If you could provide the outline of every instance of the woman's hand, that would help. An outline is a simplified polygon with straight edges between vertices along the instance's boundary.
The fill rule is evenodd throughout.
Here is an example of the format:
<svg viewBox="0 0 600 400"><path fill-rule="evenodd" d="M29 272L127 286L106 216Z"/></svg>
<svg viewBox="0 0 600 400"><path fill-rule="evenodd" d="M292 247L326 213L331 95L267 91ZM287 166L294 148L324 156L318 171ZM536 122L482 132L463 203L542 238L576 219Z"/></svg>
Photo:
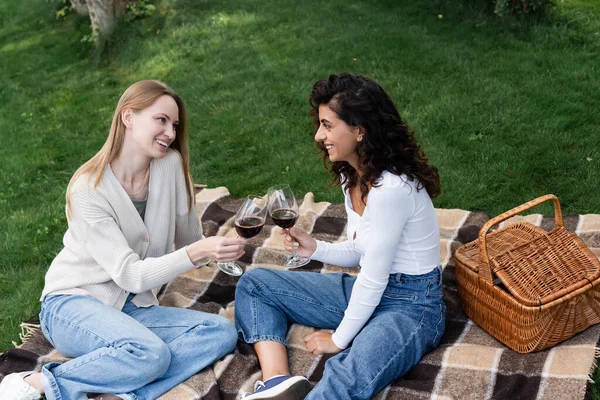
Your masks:
<svg viewBox="0 0 600 400"><path fill-rule="evenodd" d="M316 242L314 238L307 233L300 229L296 228L289 229L280 231L282 235L287 235L284 239L284 245L286 250L290 252L294 252L294 242L298 243L296 251L299 256L305 258L310 258L316 249Z"/></svg>
<svg viewBox="0 0 600 400"><path fill-rule="evenodd" d="M238 238L231 238L219 236L211 236L197 241L187 246L186 250L189 257L192 262L195 263L204 258L208 258L220 262L225 262L237 260L244 254L244 247L247 241L246 239Z"/></svg>
<svg viewBox="0 0 600 400"><path fill-rule="evenodd" d="M342 349L338 348L334 343L332 339L332 333L326 330L322 330L311 334L305 337L304 339L306 343L306 349L311 353L316 355L329 354L336 354L342 351Z"/></svg>

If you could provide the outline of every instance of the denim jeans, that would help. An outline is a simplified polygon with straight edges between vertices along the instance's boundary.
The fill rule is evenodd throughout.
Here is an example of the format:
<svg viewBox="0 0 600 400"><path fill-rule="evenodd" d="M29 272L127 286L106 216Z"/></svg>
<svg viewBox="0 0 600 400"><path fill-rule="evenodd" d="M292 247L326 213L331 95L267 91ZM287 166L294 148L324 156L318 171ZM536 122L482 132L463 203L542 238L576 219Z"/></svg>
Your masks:
<svg viewBox="0 0 600 400"><path fill-rule="evenodd" d="M87 393L114 393L126 399L135 399L153 400L233 350L237 342L237 333L233 324L223 316L186 309L155 306L144 308L138 307L131 302L132 294L121 311L105 305L91 297L72 295L53 295L43 301L40 316L41 328L45 336L61 354L74 359L64 363L50 363L43 366L42 371L46 381L46 399L87 400Z"/></svg>
<svg viewBox="0 0 600 400"><path fill-rule="evenodd" d="M403 375L420 361L423 355L438 346L445 328L445 305L442 299L441 278L441 265L424 275L391 274L380 303L366 324L347 349L327 360L323 376L306 398L311 399L369 399L394 380ZM244 274L237 285L235 316L236 325L245 342L274 341L287 345L286 334L289 323L296 323L321 329L336 329L344 316L356 278L342 273L326 274L256 269Z"/></svg>

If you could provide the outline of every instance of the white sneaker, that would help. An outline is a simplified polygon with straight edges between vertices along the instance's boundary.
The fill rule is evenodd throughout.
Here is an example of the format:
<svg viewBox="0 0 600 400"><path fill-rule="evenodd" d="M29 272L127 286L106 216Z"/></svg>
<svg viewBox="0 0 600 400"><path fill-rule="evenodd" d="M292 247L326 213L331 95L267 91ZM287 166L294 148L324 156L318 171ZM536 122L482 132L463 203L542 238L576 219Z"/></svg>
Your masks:
<svg viewBox="0 0 600 400"><path fill-rule="evenodd" d="M27 372L14 373L6 376L4 378L0 383L0 399L5 400L36 400L41 399L41 393L33 387L24 381L25 377L36 372L34 371L29 371Z"/></svg>

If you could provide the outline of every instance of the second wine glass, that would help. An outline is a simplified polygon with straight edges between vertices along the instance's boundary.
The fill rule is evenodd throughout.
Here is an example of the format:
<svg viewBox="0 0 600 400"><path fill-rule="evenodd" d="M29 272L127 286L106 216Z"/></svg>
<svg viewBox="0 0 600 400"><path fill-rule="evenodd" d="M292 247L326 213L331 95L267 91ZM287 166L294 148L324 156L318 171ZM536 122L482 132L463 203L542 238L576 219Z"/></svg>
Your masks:
<svg viewBox="0 0 600 400"><path fill-rule="evenodd" d="M299 211L297 203L293 193L289 185L284 184L271 187L268 191L269 213L274 223L288 232L288 240L292 240L289 234L289 230L294 226L298 219ZM300 257L297 253L298 242L293 243L294 253L285 261L284 266L288 268L296 268L307 264L311 259Z"/></svg>
<svg viewBox="0 0 600 400"><path fill-rule="evenodd" d="M239 236L248 239L255 236L260 233L264 225L267 212L267 208L268 204L267 200L260 196L253 195L249 195L237 212L234 225ZM230 262L219 262L217 265L221 271L233 276L239 276L243 273L243 269L236 263L232 261Z"/></svg>

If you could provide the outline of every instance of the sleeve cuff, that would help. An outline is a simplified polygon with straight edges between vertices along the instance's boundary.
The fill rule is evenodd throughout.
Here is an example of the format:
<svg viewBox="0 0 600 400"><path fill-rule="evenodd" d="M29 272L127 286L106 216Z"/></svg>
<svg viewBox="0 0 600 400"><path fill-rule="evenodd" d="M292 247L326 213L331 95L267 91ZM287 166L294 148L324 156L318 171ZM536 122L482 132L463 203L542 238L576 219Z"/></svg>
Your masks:
<svg viewBox="0 0 600 400"><path fill-rule="evenodd" d="M210 258L206 257L199 259L197 263L193 263L193 262L190 258L188 253L186 249L187 245L176 251L182 251L185 253L185 257L187 260L190 266L191 265L195 267L200 267L206 265L211 261Z"/></svg>
<svg viewBox="0 0 600 400"><path fill-rule="evenodd" d="M180 265L182 270L182 273L187 271L195 267L196 265L190 259L188 255L185 247L183 247L171 253L174 258L176 258L176 265Z"/></svg>
<svg viewBox="0 0 600 400"><path fill-rule="evenodd" d="M316 248L312 255L310 256L311 260L319 260L326 252L328 243L320 240L315 240L316 242Z"/></svg>
<svg viewBox="0 0 600 400"><path fill-rule="evenodd" d="M347 348L349 343L341 339L336 330L332 335L332 340L337 347L343 350Z"/></svg>

